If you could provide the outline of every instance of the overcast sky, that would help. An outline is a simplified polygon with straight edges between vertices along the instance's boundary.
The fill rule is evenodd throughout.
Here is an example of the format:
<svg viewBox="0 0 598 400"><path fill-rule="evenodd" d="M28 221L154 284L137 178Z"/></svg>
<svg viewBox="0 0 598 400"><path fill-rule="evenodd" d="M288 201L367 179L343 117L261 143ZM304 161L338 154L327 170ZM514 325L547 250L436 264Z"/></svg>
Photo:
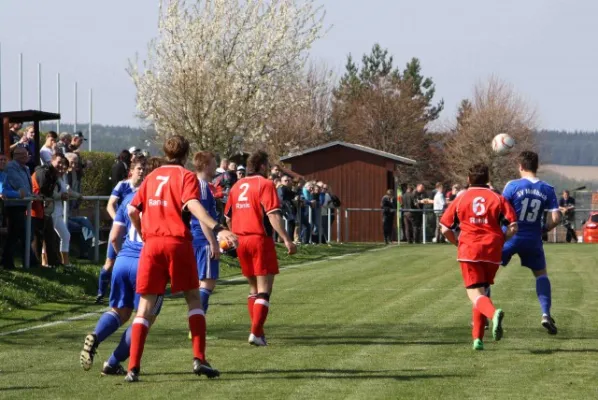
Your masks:
<svg viewBox="0 0 598 400"><path fill-rule="evenodd" d="M358 59L376 42L387 48L401 67L413 56L421 59L424 74L433 78L437 87L437 98L444 98L446 106L441 118L453 118L459 100L469 95L474 84L494 74L511 83L538 110L541 128L572 130L598 130L596 99L598 92L598 23L598 0L503 0L499 1L455 0L408 1L404 0L323 0L327 13L326 23L333 29L313 47L312 56L341 74L348 52ZM65 122L74 121L73 83L79 83L79 122L88 121L88 94L91 87L94 91L94 122L113 125L138 125L135 115L134 87L125 71L127 60L138 52L144 54L148 40L156 35L158 0L114 0L92 1L70 0L0 0L0 40L2 52L2 111L18 109L18 54L24 53L24 109L37 108L37 63L43 63L43 110L56 111L56 73L61 73L62 89L61 111Z"/></svg>

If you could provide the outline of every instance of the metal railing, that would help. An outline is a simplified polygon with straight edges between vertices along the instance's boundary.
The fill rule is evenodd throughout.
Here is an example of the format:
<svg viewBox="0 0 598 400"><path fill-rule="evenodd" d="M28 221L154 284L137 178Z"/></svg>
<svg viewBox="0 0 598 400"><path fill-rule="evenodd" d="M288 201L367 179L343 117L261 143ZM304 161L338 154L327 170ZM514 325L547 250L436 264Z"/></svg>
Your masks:
<svg viewBox="0 0 598 400"><path fill-rule="evenodd" d="M32 233L31 231L32 225L32 205L34 201L51 201L52 199L40 197L27 197L22 199L4 199L3 202L27 202L27 206L25 229L25 241L24 264L24 268L29 268L31 263L30 256L32 238L31 240ZM80 200L94 202L94 236L95 240L94 247L94 262L99 262L100 222L100 202L106 202L109 200L109 196L83 196ZM68 200L63 202L64 215L63 217L66 225L67 224L69 212Z"/></svg>
<svg viewBox="0 0 598 400"><path fill-rule="evenodd" d="M339 219L340 210L332 207L316 207L315 209L311 207L308 207L307 226L303 225L303 219L304 219L302 210L299 207L294 220L287 219L287 217L283 217L286 232L288 232L289 224L293 221L295 222L295 227L299 229L299 240L302 241L301 234L304 227L310 231L307 234L307 243L312 244L313 242L313 231L317 231L317 241L320 245L324 236L327 243L331 241L333 222L333 218L336 222L336 229L337 233L336 242L340 243L341 239L340 218ZM327 210L327 214L325 216L325 222L323 226L323 219L321 214L321 210ZM325 234L323 230L324 225L326 228ZM320 218L317 218L318 215L320 211ZM294 241L294 236L290 238ZM275 239L277 239L277 235L275 235ZM314 219L316 220L314 224Z"/></svg>

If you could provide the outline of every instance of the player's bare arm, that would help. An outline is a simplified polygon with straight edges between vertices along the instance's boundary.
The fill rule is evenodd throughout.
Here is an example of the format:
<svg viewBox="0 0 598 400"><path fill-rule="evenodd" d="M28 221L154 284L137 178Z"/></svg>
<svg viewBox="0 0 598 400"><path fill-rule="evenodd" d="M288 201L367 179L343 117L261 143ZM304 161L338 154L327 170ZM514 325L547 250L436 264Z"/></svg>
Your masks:
<svg viewBox="0 0 598 400"><path fill-rule="evenodd" d="M516 234L518 230L518 226L517 222L512 222L514 223L509 224L505 233L505 240L509 240L511 238Z"/></svg>
<svg viewBox="0 0 598 400"><path fill-rule="evenodd" d="M286 247L290 255L297 253L297 247L290 238L287 233L284 227L280 210L276 210L267 214L270 222L273 228L277 233L283 240Z"/></svg>
<svg viewBox="0 0 598 400"><path fill-rule="evenodd" d="M143 240L143 236L141 226L141 222L140 211L136 208L130 205L127 206L128 214L132 224L136 230L142 240Z"/></svg>
<svg viewBox="0 0 598 400"><path fill-rule="evenodd" d="M107 205L107 211L109 214L112 220L116 219L115 218L118 206L117 204L118 200L119 199L115 196L110 196Z"/></svg>
<svg viewBox="0 0 598 400"><path fill-rule="evenodd" d="M551 219L546 225L546 230L549 232L556 228L560 223L562 219L562 215L560 211L554 211L552 212L551 213Z"/></svg>
<svg viewBox="0 0 598 400"><path fill-rule="evenodd" d="M125 234L125 225L113 224L109 236L109 240L112 245L117 255L119 253L122 245L122 241Z"/></svg>
<svg viewBox="0 0 598 400"><path fill-rule="evenodd" d="M204 225L210 230L214 231L214 228L221 227L209 214L197 199L192 201L188 202L186 206L188 211L197 218L200 224ZM219 240L225 240L234 247L236 247L238 243L237 237L233 233L226 229L222 228L216 232Z"/></svg>
<svg viewBox="0 0 598 400"><path fill-rule="evenodd" d="M207 225L200 221L200 226L202 231L204 235L207 239L210 246L210 257L215 260L218 260L220 256L219 246L216 238L213 233L213 231Z"/></svg>
<svg viewBox="0 0 598 400"><path fill-rule="evenodd" d="M441 227L441 231L442 233L449 242L456 246L458 246L458 242L454 233L453 230L450 229L443 225Z"/></svg>

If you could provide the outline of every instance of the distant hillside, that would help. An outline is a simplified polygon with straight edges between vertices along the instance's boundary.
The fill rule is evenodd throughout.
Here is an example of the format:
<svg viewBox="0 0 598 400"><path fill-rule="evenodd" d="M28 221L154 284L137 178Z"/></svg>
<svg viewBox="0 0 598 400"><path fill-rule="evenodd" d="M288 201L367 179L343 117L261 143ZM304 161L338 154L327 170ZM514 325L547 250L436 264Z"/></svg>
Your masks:
<svg viewBox="0 0 598 400"><path fill-rule="evenodd" d="M550 164L580 166L598 166L598 132L576 132L572 133L559 131L551 131L545 130L537 132L537 141L542 164Z"/></svg>
<svg viewBox="0 0 598 400"><path fill-rule="evenodd" d="M157 154L158 150L152 142L153 136L153 132L139 128L135 128L124 126L115 126L96 124L92 124L92 150L118 153L122 150L135 146L144 149L148 149L151 154ZM41 125L41 131L56 130L56 123L45 123ZM74 129L73 124L61 124L60 131L72 133ZM78 125L78 130L82 132L88 139L89 135L88 130L88 125ZM88 142L84 142L84 150L88 150Z"/></svg>

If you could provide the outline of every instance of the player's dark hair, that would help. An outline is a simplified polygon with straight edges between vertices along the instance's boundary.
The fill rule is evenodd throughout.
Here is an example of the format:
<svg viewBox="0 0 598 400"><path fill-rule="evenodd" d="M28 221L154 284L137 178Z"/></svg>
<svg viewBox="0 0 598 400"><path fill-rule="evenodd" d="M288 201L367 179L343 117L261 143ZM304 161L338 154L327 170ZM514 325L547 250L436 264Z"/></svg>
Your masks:
<svg viewBox="0 0 598 400"><path fill-rule="evenodd" d="M167 162L172 163L178 164L182 165L188 156L190 149L190 145L188 140L181 135L174 135L167 138L163 146L163 150L165 154Z"/></svg>
<svg viewBox="0 0 598 400"><path fill-rule="evenodd" d="M247 161L247 175L253 175L260 174L260 170L262 166L268 166L269 156L265 151L259 150L250 155Z"/></svg>
<svg viewBox="0 0 598 400"><path fill-rule="evenodd" d="M487 165L480 163L481 164L476 164L471 167L468 174L469 180L470 185L475 186L483 186L488 184L489 180L489 169Z"/></svg>
<svg viewBox="0 0 598 400"><path fill-rule="evenodd" d="M521 167L524 171L535 173L537 172L539 164L539 158L537 153L530 151L523 151L519 156L518 160Z"/></svg>
<svg viewBox="0 0 598 400"><path fill-rule="evenodd" d="M569 190L564 190L563 193L564 194L570 195L570 194Z"/></svg>
<svg viewBox="0 0 598 400"><path fill-rule="evenodd" d="M154 170L160 167L166 163L166 162L163 158L159 157L150 157L146 164L146 174L149 174Z"/></svg>
<svg viewBox="0 0 598 400"><path fill-rule="evenodd" d="M130 164L130 169L131 171L138 165L142 165L140 166L145 167L146 166L148 161L145 156L141 155L137 155Z"/></svg>
<svg viewBox="0 0 598 400"><path fill-rule="evenodd" d="M46 137L51 137L55 139L56 141L58 138L58 137L57 133L53 131L49 131L48 133L47 131Z"/></svg>
<svg viewBox="0 0 598 400"><path fill-rule="evenodd" d="M194 155L193 164L197 172L204 171L211 161L211 160L215 158L215 154L213 152L207 151L201 151L199 152L198 152Z"/></svg>

